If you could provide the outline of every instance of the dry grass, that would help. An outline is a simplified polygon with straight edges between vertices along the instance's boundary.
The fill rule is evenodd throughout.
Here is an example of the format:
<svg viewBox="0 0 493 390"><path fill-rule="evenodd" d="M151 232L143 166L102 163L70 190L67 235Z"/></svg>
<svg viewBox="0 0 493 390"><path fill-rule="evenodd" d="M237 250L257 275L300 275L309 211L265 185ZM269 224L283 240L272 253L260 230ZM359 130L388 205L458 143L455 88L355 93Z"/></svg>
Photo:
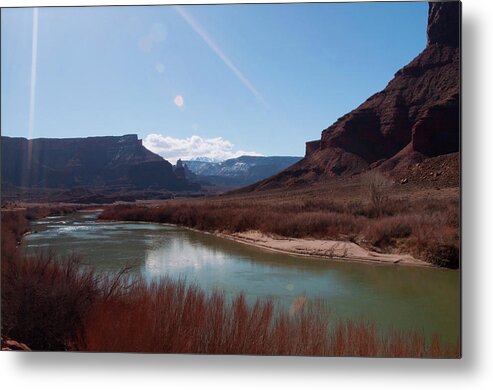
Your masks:
<svg viewBox="0 0 493 390"><path fill-rule="evenodd" d="M54 257L48 254L41 254L34 257L7 262L7 266L2 266L2 333L16 340L22 340L34 350L64 350L66 346L66 341L74 338L81 330L82 322L98 293L98 287L92 272L80 272L77 262L71 259L60 265L54 261Z"/></svg>
<svg viewBox="0 0 493 390"><path fill-rule="evenodd" d="M289 312L280 311L270 300L257 301L254 305L248 305L242 294L229 301L222 292L206 293L202 290L181 280L175 281L165 279L149 284L140 279L126 277L125 268L117 275L101 276L86 268L82 269L75 258L59 259L52 253L43 253L27 258L20 254L15 244L28 225L23 214L4 216L2 226L2 335L26 343L32 350L70 350L93 351L278 355L357 356L416 357L459 357L459 346L443 346L436 337L429 344L421 333L378 332L372 323L345 321L332 323L320 305L307 305L304 299L297 299ZM14 243L7 243L5 238L12 239ZM11 234L3 236L10 228Z"/></svg>
<svg viewBox="0 0 493 390"><path fill-rule="evenodd" d="M422 334L392 332L380 334L372 324L365 322L340 321L332 328L325 312L319 305L297 307L298 311L287 313L277 311L271 301L257 301L254 305L248 306L243 295L238 296L229 304L222 293L216 292L209 295L195 286L188 286L182 281L173 281L165 279L150 285L140 282L134 285L124 294L97 304L87 320L84 336L79 345L83 350L115 352L143 352L274 355L349 356L424 357L457 357L459 353L458 347L444 347L436 337L428 344Z"/></svg>
<svg viewBox="0 0 493 390"><path fill-rule="evenodd" d="M345 240L350 240L372 249L394 252L410 253L438 265L454 268L459 267L459 204L457 194L446 197L422 196L416 198L401 194L392 196L380 194L382 187L376 183L369 191L365 189L359 197L356 189L354 197L343 198L334 193L310 192L264 194L244 196L219 197L202 200L170 201L155 205L123 205L107 207L101 215L101 219L113 220L144 221L175 224L211 232L237 233L252 230L288 237Z"/></svg>
<svg viewBox="0 0 493 390"><path fill-rule="evenodd" d="M49 216L60 215L64 215L73 213L82 207L78 206L75 206L55 204L49 204L51 205L34 206L30 206L25 209L24 214L28 220L32 220L41 218Z"/></svg>
<svg viewBox="0 0 493 390"><path fill-rule="evenodd" d="M64 348L65 340L71 337L75 337L90 300L95 295L94 276L92 272L81 273L76 258L69 259L62 265L56 262L55 255L48 252L25 258L20 252L18 245L23 234L30 230L29 219L68 211L67 208L54 209L40 208L33 208L12 211L2 210L1 241L1 260L2 334L8 334L11 338L23 340L35 349L44 350L59 350Z"/></svg>
<svg viewBox="0 0 493 390"><path fill-rule="evenodd" d="M17 251L17 246L21 239L22 235L29 231L30 225L26 217L24 212L12 211L1 211L1 254L2 260L13 256Z"/></svg>

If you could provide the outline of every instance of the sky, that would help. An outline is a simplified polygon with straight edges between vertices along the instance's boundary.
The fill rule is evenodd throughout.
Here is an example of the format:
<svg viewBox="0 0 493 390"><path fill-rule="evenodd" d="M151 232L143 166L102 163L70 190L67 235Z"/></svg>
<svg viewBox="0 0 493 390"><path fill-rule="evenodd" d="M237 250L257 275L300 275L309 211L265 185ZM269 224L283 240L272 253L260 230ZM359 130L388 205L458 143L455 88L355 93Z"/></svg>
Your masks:
<svg viewBox="0 0 493 390"><path fill-rule="evenodd" d="M220 160L245 154L303 156L306 141L319 139L322 130L386 86L397 70L409 62L425 48L428 3L424 2L376 3L360 3L164 6L21 8L1 9L1 135L31 138L58 138L109 135L138 134L147 147L171 161L203 157Z"/></svg>

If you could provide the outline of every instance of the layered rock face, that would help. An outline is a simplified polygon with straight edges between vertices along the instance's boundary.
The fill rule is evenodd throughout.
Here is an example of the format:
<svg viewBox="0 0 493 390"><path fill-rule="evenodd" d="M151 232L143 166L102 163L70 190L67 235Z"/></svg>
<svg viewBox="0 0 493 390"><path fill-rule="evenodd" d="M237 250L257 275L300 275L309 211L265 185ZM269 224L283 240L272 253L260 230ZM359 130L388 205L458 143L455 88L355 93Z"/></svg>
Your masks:
<svg viewBox="0 0 493 390"><path fill-rule="evenodd" d="M179 190L193 189L197 185L190 185L185 179L177 177L173 172L172 165L161 157L146 149L136 135L62 139L33 139L1 137L2 184L19 187L60 188L89 187L93 188L110 187L118 189L156 189Z"/></svg>
<svg viewBox="0 0 493 390"><path fill-rule="evenodd" d="M304 159L272 180L284 181L294 177L310 180L314 178L342 175L350 175L377 166L387 169L392 169L404 160L418 157L431 157L459 151L460 127L460 2L436 2L429 5L427 36L427 48L409 64L397 72L384 90L373 95L356 109L340 118L332 125L322 132L320 143L313 142L307 143L307 154Z"/></svg>

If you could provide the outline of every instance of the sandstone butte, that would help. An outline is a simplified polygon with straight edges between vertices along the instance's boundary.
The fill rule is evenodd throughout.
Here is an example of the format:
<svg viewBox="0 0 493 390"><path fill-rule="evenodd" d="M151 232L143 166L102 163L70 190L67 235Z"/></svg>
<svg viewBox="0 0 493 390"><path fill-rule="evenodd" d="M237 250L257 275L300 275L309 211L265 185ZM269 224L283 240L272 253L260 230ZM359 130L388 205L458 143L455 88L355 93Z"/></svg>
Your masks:
<svg viewBox="0 0 493 390"><path fill-rule="evenodd" d="M322 132L320 140L307 142L305 158L277 175L249 187L247 191L259 190L313 182L325 178L336 176L349 176L371 169L376 168L387 171L409 167L428 158L459 152L460 140L460 2L436 2L429 4L426 48L406 66L396 72L394 77L383 90L373 95L358 107L340 118Z"/></svg>

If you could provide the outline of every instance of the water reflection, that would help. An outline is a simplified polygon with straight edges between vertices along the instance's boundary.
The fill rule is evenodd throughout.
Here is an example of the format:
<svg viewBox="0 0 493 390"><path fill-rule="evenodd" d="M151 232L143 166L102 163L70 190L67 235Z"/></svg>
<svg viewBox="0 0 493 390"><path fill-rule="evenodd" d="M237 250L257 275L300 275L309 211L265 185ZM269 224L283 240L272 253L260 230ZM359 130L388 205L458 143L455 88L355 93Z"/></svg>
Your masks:
<svg viewBox="0 0 493 390"><path fill-rule="evenodd" d="M33 251L50 247L63 254L75 252L83 257L83 262L91 265L102 271L116 271L129 262L137 265L135 272L140 272L148 280L164 276L179 277L195 283L207 290L222 289L230 296L243 291L251 302L259 297L270 297L286 308L290 308L304 296L309 302L321 298L330 308L331 315L348 318L367 318L385 326L391 326L401 329L423 329L427 334L438 333L446 340L456 340L459 333L459 273L455 271L398 266L358 264L297 257L250 247L210 235L173 227L149 224L97 223L95 213L78 213L68 216L51 218L34 222L34 229L38 232L27 236L23 243L25 251Z"/></svg>

